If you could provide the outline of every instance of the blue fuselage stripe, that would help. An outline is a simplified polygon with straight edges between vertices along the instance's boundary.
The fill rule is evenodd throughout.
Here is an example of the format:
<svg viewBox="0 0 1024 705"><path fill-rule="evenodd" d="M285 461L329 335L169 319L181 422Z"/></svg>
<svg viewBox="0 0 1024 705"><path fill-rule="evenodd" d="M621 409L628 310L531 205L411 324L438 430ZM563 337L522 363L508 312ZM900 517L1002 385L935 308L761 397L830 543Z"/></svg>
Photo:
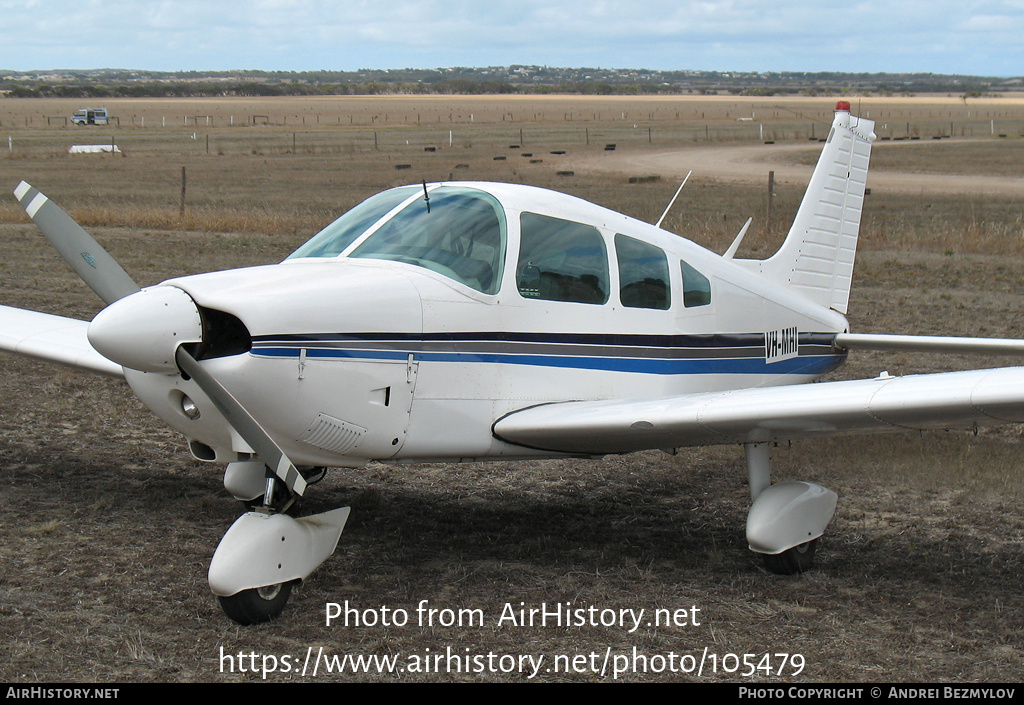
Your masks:
<svg viewBox="0 0 1024 705"><path fill-rule="evenodd" d="M679 359L670 359L655 357L613 357L578 355L522 354L472 352L449 352L380 350L277 346L253 347L253 354L266 357L285 358L299 358L304 350L306 359L338 359L404 361L411 355L417 362L445 362L523 365L664 375L691 374L822 374L838 367L846 359L844 354L821 354L805 355L769 362L762 356L726 357L703 357Z"/></svg>

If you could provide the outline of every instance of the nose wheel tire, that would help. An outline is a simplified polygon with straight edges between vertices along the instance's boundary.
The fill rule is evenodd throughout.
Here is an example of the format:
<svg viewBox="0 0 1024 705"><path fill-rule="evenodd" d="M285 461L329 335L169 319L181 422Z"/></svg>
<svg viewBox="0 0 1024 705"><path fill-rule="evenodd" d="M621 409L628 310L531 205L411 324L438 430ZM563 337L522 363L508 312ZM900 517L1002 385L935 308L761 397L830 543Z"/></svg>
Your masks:
<svg viewBox="0 0 1024 705"><path fill-rule="evenodd" d="M763 555L765 566L770 572L780 575L792 575L804 572L812 567L814 554L818 544L818 538L789 549L778 554L771 555L767 554Z"/></svg>
<svg viewBox="0 0 1024 705"><path fill-rule="evenodd" d="M283 583L257 588L244 590L231 596L220 596L219 600L222 608L229 618L241 625L246 626L271 621L280 615L289 599L292 588L292 583Z"/></svg>

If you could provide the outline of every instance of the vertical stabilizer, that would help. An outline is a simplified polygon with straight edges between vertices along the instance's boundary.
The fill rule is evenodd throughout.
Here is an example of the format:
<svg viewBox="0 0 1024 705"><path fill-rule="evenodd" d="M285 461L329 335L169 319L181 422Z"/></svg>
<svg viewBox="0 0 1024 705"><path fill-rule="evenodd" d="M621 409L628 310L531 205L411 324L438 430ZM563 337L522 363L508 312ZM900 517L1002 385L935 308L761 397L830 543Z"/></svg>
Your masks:
<svg viewBox="0 0 1024 705"><path fill-rule="evenodd" d="M815 302L845 314L848 304L857 242L863 204L874 122L851 116L849 102L841 101L837 104L834 122L788 236L777 253L768 259L758 263L761 274L772 281L785 285Z"/></svg>

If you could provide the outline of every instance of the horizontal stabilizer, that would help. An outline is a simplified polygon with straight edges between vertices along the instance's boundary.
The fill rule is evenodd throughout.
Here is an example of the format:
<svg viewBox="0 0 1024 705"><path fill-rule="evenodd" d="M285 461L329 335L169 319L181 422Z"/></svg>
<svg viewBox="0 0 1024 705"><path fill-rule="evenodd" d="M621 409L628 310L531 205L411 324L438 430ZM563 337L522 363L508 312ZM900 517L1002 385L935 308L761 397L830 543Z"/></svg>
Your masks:
<svg viewBox="0 0 1024 705"><path fill-rule="evenodd" d="M122 367L112 362L96 352L87 339L88 322L59 316L4 306L0 306L0 349L38 359L62 364L103 374L120 377L124 376Z"/></svg>
<svg viewBox="0 0 1024 705"><path fill-rule="evenodd" d="M1024 355L1024 340L934 336L892 335L884 334L859 334L841 333L836 336L835 347L849 350L856 349L965 354L1008 355Z"/></svg>

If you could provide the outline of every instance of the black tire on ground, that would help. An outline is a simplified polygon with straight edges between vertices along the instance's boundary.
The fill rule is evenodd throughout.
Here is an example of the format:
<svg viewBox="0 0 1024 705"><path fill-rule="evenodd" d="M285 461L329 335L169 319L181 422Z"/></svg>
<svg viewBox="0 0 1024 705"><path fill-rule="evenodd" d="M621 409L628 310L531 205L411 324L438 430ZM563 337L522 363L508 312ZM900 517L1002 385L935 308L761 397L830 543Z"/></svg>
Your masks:
<svg viewBox="0 0 1024 705"><path fill-rule="evenodd" d="M246 626L266 622L274 619L280 615L289 599L293 583L284 583L264 587L244 590L231 596L218 598L222 608L229 618L241 625Z"/></svg>
<svg viewBox="0 0 1024 705"><path fill-rule="evenodd" d="M767 569L774 574L783 575L792 575L804 572L812 567L814 554L818 544L818 538L774 555L764 554L763 558Z"/></svg>

